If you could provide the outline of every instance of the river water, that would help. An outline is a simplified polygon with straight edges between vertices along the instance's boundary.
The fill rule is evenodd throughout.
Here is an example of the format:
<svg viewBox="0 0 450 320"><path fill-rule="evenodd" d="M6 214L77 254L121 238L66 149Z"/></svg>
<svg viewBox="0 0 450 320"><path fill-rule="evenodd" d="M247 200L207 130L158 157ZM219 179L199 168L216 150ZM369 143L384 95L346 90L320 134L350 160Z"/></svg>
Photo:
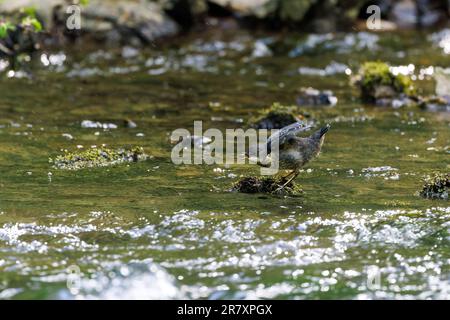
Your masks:
<svg viewBox="0 0 450 320"><path fill-rule="evenodd" d="M0 298L76 299L117 298L286 298L291 299L450 298L450 208L448 200L430 200L419 197L423 177L435 171L449 171L449 114L424 111L416 108L385 108L360 104L357 88L348 81L365 60L383 60L414 76L423 93L433 93L432 66L450 67L450 56L429 34L409 33L371 35L363 33L320 36L253 34L240 32L232 34L206 34L140 50L130 47L100 50L72 48L62 51L40 52L22 72L2 72L0 102ZM309 164L296 180L304 190L302 197L282 197L229 192L231 185L244 175L258 174L259 169L251 165L174 165L171 161L170 133L177 128L193 129L193 120L202 120L205 128L245 128L250 119L275 102L293 105L301 87L332 90L339 100L335 107L300 107L316 120L316 124L331 123L320 157ZM152 157L143 162L73 171L56 170L48 160L67 150L72 151L104 145L109 147L140 146ZM107 128L82 128L84 119L117 125ZM138 127L130 128L123 125L124 119L131 119Z"/></svg>

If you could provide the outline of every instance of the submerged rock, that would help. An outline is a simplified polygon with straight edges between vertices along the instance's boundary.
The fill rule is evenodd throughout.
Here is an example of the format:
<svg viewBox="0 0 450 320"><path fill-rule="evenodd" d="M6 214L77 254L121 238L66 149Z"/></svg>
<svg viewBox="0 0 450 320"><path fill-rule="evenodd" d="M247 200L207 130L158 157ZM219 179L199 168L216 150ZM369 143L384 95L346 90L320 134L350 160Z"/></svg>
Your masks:
<svg viewBox="0 0 450 320"><path fill-rule="evenodd" d="M363 101L380 105L387 105L398 106L398 100L403 104L408 104L407 98L415 97L416 90L410 77L402 74L394 74L391 70L388 64L381 62L367 62L362 65L359 73L357 81L361 91L361 97Z"/></svg>
<svg viewBox="0 0 450 320"><path fill-rule="evenodd" d="M280 177L265 176L261 177L252 176L248 177L244 177L233 185L232 190L243 193L268 193L290 195L299 195L302 193L302 189L299 187L292 181L288 184L282 189L278 190L281 187L287 182L287 179Z"/></svg>
<svg viewBox="0 0 450 320"><path fill-rule="evenodd" d="M308 88L301 88L300 90L301 94L297 98L297 104L301 106L305 105L320 106L333 106L337 104L338 99L334 95L332 91L328 90L320 91L316 89L310 87Z"/></svg>
<svg viewBox="0 0 450 320"><path fill-rule="evenodd" d="M132 120L130 119L126 119L123 121L124 127L132 129L135 128L137 128L137 124Z"/></svg>
<svg viewBox="0 0 450 320"><path fill-rule="evenodd" d="M51 158L49 162L53 163L54 167L58 169L69 170L76 170L88 168L110 166L118 164L142 161L147 160L149 157L144 151L142 147L134 147L130 149L121 148L117 149L110 149L104 147L100 148L92 148L87 150L74 152L66 152L62 155L56 157L53 161Z"/></svg>
<svg viewBox="0 0 450 320"><path fill-rule="evenodd" d="M419 106L423 109L428 111L439 112L450 112L450 97L431 96L431 97L422 98L419 103Z"/></svg>
<svg viewBox="0 0 450 320"><path fill-rule="evenodd" d="M426 179L423 187L420 193L420 195L426 198L433 199L448 199L449 195L450 181L450 173L442 174L438 173L433 176Z"/></svg>
<svg viewBox="0 0 450 320"><path fill-rule="evenodd" d="M294 106L284 106L279 103L274 103L271 107L263 112L262 115L250 121L253 128L258 129L265 129L269 130L276 129L280 129L295 122L297 122L308 117L308 114L303 114L298 111L298 107Z"/></svg>

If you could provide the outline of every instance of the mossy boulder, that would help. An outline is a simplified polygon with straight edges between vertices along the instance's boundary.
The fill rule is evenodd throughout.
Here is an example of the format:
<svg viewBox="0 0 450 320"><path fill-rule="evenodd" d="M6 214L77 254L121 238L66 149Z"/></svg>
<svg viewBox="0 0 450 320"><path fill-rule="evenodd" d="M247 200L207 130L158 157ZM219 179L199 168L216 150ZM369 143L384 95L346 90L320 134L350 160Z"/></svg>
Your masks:
<svg viewBox="0 0 450 320"><path fill-rule="evenodd" d="M276 129L280 129L295 122L311 117L309 114L300 112L299 111L297 106L285 106L278 103L273 103L271 107L265 110L257 117L250 120L250 127L257 129L265 129L269 130Z"/></svg>
<svg viewBox="0 0 450 320"><path fill-rule="evenodd" d="M416 94L416 89L410 77L399 74L394 74L387 63L381 62L367 62L362 65L359 74L359 79L358 83L361 91L361 97L363 101L373 103L383 99L397 99L403 97L414 97Z"/></svg>
<svg viewBox="0 0 450 320"><path fill-rule="evenodd" d="M243 193L264 193L286 195L301 195L303 190L292 181L286 185L283 189L279 190L287 181L287 179L282 177L263 176L261 177L253 176L249 176L241 179L234 184L232 190Z"/></svg>
<svg viewBox="0 0 450 320"><path fill-rule="evenodd" d="M103 167L126 163L142 161L147 160L149 157L144 151L142 147L134 147L129 149L123 148L115 149L111 149L104 147L99 148L93 148L86 150L71 152L67 151L62 155L57 156L54 160L50 158L50 163L53 163L54 167L58 169L69 170L76 170L97 167Z"/></svg>
<svg viewBox="0 0 450 320"><path fill-rule="evenodd" d="M448 199L449 195L450 181L450 173L437 173L432 176L427 178L423 187L420 193L420 195L426 198L433 199Z"/></svg>

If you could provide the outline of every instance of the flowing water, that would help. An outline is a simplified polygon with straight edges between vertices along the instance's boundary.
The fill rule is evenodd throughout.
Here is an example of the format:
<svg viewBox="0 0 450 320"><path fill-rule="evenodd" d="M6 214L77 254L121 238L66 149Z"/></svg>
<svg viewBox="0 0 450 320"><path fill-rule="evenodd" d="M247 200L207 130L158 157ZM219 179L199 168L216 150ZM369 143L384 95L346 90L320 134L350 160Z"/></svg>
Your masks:
<svg viewBox="0 0 450 320"><path fill-rule="evenodd" d="M449 114L423 111L415 108L384 108L361 104L358 99L358 89L350 83L349 72L356 73L361 62L380 59L414 75L423 93L432 93L434 86L429 66L450 67L450 56L426 34L367 35L363 33L332 36L269 35L237 33L232 35L208 34L142 50L127 47L107 50L70 48L64 51L39 53L23 72L3 72L0 84L0 298L208 298L212 299L231 298L349 299L370 298L450 298L450 208L448 200L426 200L418 195L424 177L433 171L449 171ZM202 120L204 128L245 128L249 119L274 102L294 104L300 87L333 90L339 101L335 107L300 107L320 123L331 123L320 157L309 164L296 180L305 191L299 198L229 192L230 186L243 175L259 174L259 169L251 165L174 165L171 161L170 133L177 128L193 129L193 120ZM72 151L103 145L114 147L141 145L152 158L143 162L73 171L56 170L49 161L66 149ZM115 124L108 128L82 128L83 119ZM125 119L132 119L138 126L130 129L123 125Z"/></svg>

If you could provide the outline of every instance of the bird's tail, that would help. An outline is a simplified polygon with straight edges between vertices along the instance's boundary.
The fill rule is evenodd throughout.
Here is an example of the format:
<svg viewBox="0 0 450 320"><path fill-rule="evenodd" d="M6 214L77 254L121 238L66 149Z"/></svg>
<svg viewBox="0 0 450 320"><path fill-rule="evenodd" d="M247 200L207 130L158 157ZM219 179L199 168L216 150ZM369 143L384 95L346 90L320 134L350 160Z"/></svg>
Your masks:
<svg viewBox="0 0 450 320"><path fill-rule="evenodd" d="M319 136L320 138L328 132L331 126L328 123L326 126L321 128L319 131Z"/></svg>

